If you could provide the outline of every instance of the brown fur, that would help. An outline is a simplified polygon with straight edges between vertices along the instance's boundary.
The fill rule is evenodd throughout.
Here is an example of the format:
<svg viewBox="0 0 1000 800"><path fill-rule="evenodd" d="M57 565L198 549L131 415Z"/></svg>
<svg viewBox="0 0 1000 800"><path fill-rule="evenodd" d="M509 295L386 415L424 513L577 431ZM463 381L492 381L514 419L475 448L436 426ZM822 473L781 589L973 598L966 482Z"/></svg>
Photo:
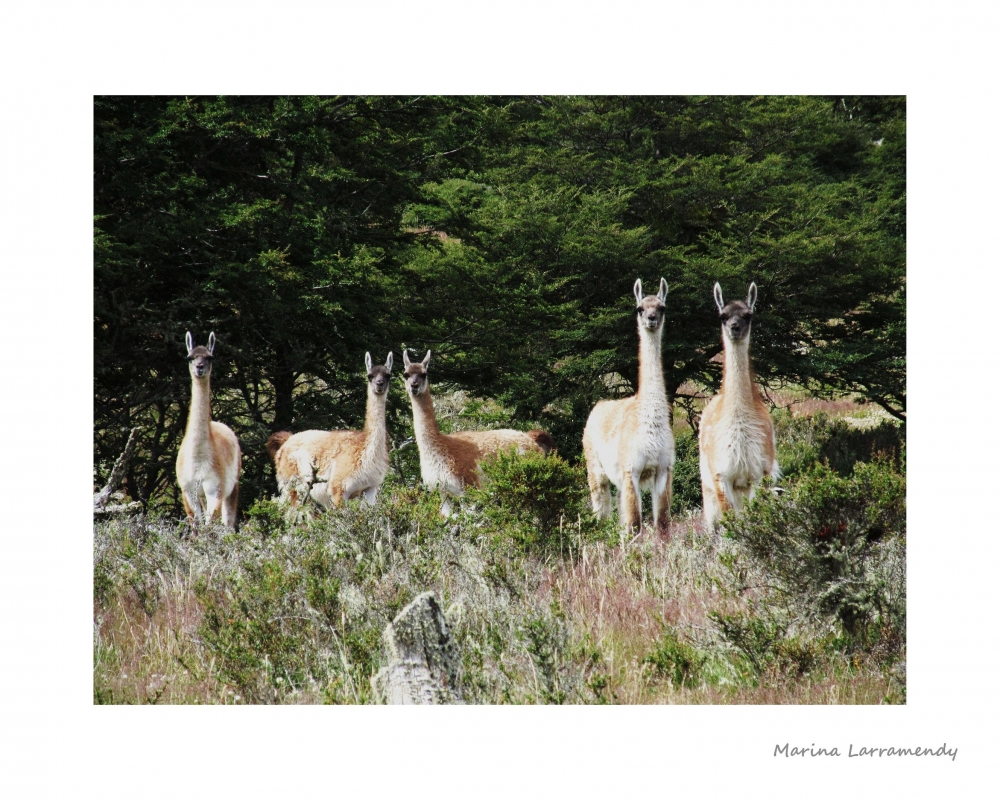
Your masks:
<svg viewBox="0 0 1000 800"><path fill-rule="evenodd" d="M642 295L641 282L637 280L633 289L637 304L640 367L637 393L631 397L618 400L604 400L596 404L589 417L582 436L592 508L599 519L611 516L611 484L618 488L619 520L626 532L641 526L641 489L650 488L653 499L653 523L663 532L668 531L675 449L663 377L661 347L667 285L662 278L658 295Z"/></svg>
<svg viewBox="0 0 1000 800"><path fill-rule="evenodd" d="M282 500L295 507L310 498L321 505L335 508L344 501L363 495L372 503L389 467L389 460L385 420L385 409L392 362L390 353L385 366L372 366L370 354L366 354L369 387L364 431L304 431L293 435L283 431L271 435L266 446L274 461Z"/></svg>
<svg viewBox="0 0 1000 800"><path fill-rule="evenodd" d="M552 436L546 431L538 429L534 429L527 432L530 437L531 435L543 453L547 455L556 449L556 443Z"/></svg>
<svg viewBox="0 0 1000 800"><path fill-rule="evenodd" d="M746 303L737 300L724 304L720 286L716 283L714 293L722 324L722 336L724 348L723 375L720 391L706 406L702 414L699 435L700 463L704 516L708 525L714 525L723 512L734 507L739 510L745 500L752 496L757 482L764 476L781 477L776 459L774 431L768 408L757 391L749 355L750 334L757 289L752 282Z"/></svg>
<svg viewBox="0 0 1000 800"><path fill-rule="evenodd" d="M265 447L273 463L277 465L277 454L282 445L292 436L291 432L287 431L279 431L272 434L266 442Z"/></svg>
<svg viewBox="0 0 1000 800"><path fill-rule="evenodd" d="M404 347L404 379L413 408L415 433L420 454L422 479L429 488L439 489L446 495L461 496L467 486L479 487L481 482L479 464L487 456L510 449L515 449L522 453L531 451L547 453L554 449L555 443L550 434L542 429L523 432L510 429L479 431L465 431L448 434L442 433L437 423L430 392L427 371L430 359L430 350L422 362L410 362ZM442 510L447 513L448 504L447 499Z"/></svg>
<svg viewBox="0 0 1000 800"><path fill-rule="evenodd" d="M210 334L208 347L194 346L190 332L186 335L189 369L192 379L192 397L186 430L178 452L176 467L177 479L182 491L183 505L194 530L201 521L211 521L218 513L224 523L233 527L237 525L238 491L241 468L241 453L237 437L225 424L211 420L211 400L210 377L215 338L214 333Z"/></svg>

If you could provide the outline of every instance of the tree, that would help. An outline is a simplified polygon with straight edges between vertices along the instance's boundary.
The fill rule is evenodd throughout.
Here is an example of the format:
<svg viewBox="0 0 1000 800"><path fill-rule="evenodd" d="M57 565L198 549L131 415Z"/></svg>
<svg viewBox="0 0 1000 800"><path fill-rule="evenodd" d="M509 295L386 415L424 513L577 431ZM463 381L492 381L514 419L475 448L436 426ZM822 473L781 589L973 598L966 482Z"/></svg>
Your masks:
<svg viewBox="0 0 1000 800"><path fill-rule="evenodd" d="M480 142L474 165L424 188L424 202L409 213L448 237L438 253L416 252L405 266L435 286L461 275L419 320L424 339L446 349L467 387L500 397L513 408L553 429L564 452L576 452L587 410L599 396L634 391L637 366L630 286L637 276L650 283L663 274L671 284L663 366L671 398L691 381L714 390L721 372L711 358L722 348L710 287L720 280L727 297L742 295L752 279L761 287L755 330L755 366L767 383L795 382L821 392L856 391L902 417L906 406L903 355L905 260L903 105L890 98L866 104L867 115L846 115L827 98L610 98L521 98L493 101L507 125L493 125L494 139Z"/></svg>
<svg viewBox="0 0 1000 800"><path fill-rule="evenodd" d="M429 114L413 100L392 98L98 98L95 102L95 399L96 456L99 464L121 449L124 431L141 422L144 430L143 455L126 479L130 493L146 501L172 484L172 460L187 411L181 342L188 328L200 337L215 329L220 341L215 387L217 414L235 429L244 445L244 497L259 495L266 461L261 444L272 428L347 425L364 405L363 353L389 351L384 307L376 290L379 272L390 268L396 252L408 238L399 225L404 204L416 197L417 176L427 158L425 124Z"/></svg>
<svg viewBox="0 0 1000 800"><path fill-rule="evenodd" d="M752 279L760 287L754 327L754 367L770 386L790 381L819 393L855 392L905 418L905 100L900 98L759 97L151 98L95 99L95 459L103 477L134 425L144 432L125 480L129 493L147 503L171 498L175 450L186 419L188 390L182 347L184 332L216 332L215 413L238 433L245 453L244 504L273 490L262 443L274 429L357 427L364 407L363 355L407 346L435 349L435 384L501 400L521 428L536 424L551 430L564 456L576 456L587 414L598 398L635 391L637 357L631 285L669 280L663 370L671 399L718 386L721 343L711 287L718 279L726 297L742 296ZM389 436L405 437L410 415L401 398L389 396Z"/></svg>

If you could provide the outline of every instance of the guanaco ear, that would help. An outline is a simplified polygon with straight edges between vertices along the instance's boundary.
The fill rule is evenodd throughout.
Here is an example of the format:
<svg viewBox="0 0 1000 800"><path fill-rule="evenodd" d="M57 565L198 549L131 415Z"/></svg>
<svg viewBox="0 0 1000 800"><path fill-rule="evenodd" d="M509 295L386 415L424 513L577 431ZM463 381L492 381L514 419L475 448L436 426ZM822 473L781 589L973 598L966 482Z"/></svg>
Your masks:
<svg viewBox="0 0 1000 800"><path fill-rule="evenodd" d="M746 303L752 313L757 300L757 288L755 282L751 282L749 289Z"/></svg>
<svg viewBox="0 0 1000 800"><path fill-rule="evenodd" d="M393 364L393 355L391 350L388 355L385 363L385 367L388 372L391 372Z"/></svg>
<svg viewBox="0 0 1000 800"><path fill-rule="evenodd" d="M428 350L426 355L422 361L422 365L425 371L428 369L429 364L431 356L431 350Z"/></svg>
<svg viewBox="0 0 1000 800"><path fill-rule="evenodd" d="M634 292L635 298L637 303L641 303L643 297L641 283L641 279L637 279L634 285Z"/></svg>
<svg viewBox="0 0 1000 800"><path fill-rule="evenodd" d="M658 297L661 303L664 303L667 296L668 290L668 285L664 278L661 277L660 286L659 290Z"/></svg>
<svg viewBox="0 0 1000 800"><path fill-rule="evenodd" d="M402 349L403 356L403 360L404 368L408 368L412 363L409 358L407 349L404 346Z"/></svg>
<svg viewBox="0 0 1000 800"><path fill-rule="evenodd" d="M209 355L213 355L215 343L215 336L214 331L210 333L207 348Z"/></svg>
<svg viewBox="0 0 1000 800"><path fill-rule="evenodd" d="M188 331L185 338L185 342L187 349L188 354L190 354L194 347L193 343L193 339L192 335L190 331Z"/></svg>
<svg viewBox="0 0 1000 800"><path fill-rule="evenodd" d="M724 302L723 298L720 284L716 282L713 289L713 294L719 313L721 314L724 306Z"/></svg>
<svg viewBox="0 0 1000 800"><path fill-rule="evenodd" d="M370 352L366 352L365 356L365 360L366 370L371 373L372 367L372 358Z"/></svg>

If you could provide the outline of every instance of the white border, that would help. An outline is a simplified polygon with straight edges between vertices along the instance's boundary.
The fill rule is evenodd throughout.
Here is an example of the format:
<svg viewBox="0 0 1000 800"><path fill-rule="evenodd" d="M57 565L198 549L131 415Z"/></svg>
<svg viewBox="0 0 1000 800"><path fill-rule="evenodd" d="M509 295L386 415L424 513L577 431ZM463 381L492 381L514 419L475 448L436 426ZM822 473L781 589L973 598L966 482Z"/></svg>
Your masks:
<svg viewBox="0 0 1000 800"><path fill-rule="evenodd" d="M817 797L921 792L966 796L985 780L992 744L992 612L986 593L998 549L985 512L996 494L983 453L993 441L982 392L993 389L987 348L997 255L984 244L996 216L991 76L994 23L972 3L951 3L947 12L895 2L688 4L510 2L476 6L463 2L341 4L184 2L140 8L135 2L43 3L2 12L4 270L6 365L2 409L6 425L3 679L9 701L0 723L6 744L2 785L21 797L100 792L102 796L293 796L309 791L438 797L516 792L565 796L667 795L683 789L775 796L795 791ZM362 708L101 708L92 706L90 485L92 442L91 96L98 93L313 92L353 93L903 93L909 96L909 539L909 701L906 707L724 707L380 709ZM774 743L830 745L862 744L957 745L957 760L774 759Z"/></svg>

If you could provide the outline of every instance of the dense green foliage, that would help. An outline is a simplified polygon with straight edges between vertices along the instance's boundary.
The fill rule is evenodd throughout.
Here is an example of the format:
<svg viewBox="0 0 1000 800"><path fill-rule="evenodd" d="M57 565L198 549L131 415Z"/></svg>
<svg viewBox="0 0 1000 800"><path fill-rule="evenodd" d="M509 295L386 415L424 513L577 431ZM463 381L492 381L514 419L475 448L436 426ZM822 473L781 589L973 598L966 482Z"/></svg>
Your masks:
<svg viewBox="0 0 1000 800"><path fill-rule="evenodd" d="M586 476L582 468L573 468L557 455L537 453L519 454L513 450L499 453L483 462L484 488L470 490L466 497L468 502L481 507L482 512L493 528L504 540L509 539L525 550L541 552L565 550L568 536L562 537L563 529L577 529L583 517L590 521Z"/></svg>
<svg viewBox="0 0 1000 800"><path fill-rule="evenodd" d="M726 514L722 528L740 547L730 564L737 579L760 593L757 603L761 613L744 622L722 617L718 621L724 633L746 652L765 651L784 638L785 631L796 625L832 625L848 647L879 650L883 656L896 657L903 651L906 623L905 541L906 527L905 479L886 459L857 463L850 477L841 477L823 464L816 464L779 496L761 490L740 516Z"/></svg>
<svg viewBox="0 0 1000 800"><path fill-rule="evenodd" d="M751 279L760 287L753 342L756 372L771 386L790 381L818 393L857 392L902 418L905 414L905 101L899 98L738 97L198 98L102 97L95 99L95 479L103 478L133 425L142 427L142 440L124 486L147 505L177 504L172 468L187 414L188 382L182 342L187 329L202 343L210 329L217 333L213 413L237 432L244 450L243 509L275 491L262 443L273 429L361 427L364 351L381 360L390 349L434 350L434 385L499 400L517 426L540 425L553 433L564 458L577 457L585 418L597 398L634 391L637 361L631 286L638 275L649 287L662 275L670 284L663 367L670 398L718 385L719 332L710 287L718 279L727 298L743 296ZM397 445L409 438L409 410L400 392L390 393L390 436Z"/></svg>
<svg viewBox="0 0 1000 800"><path fill-rule="evenodd" d="M888 420L859 425L857 420L831 418L823 411L809 417L795 417L785 410L778 410L772 415L777 443L777 456L784 478L793 478L808 470L817 462L826 464L842 477L850 476L857 462L867 462L878 458L889 459L897 470L902 470L905 458L905 427Z"/></svg>

